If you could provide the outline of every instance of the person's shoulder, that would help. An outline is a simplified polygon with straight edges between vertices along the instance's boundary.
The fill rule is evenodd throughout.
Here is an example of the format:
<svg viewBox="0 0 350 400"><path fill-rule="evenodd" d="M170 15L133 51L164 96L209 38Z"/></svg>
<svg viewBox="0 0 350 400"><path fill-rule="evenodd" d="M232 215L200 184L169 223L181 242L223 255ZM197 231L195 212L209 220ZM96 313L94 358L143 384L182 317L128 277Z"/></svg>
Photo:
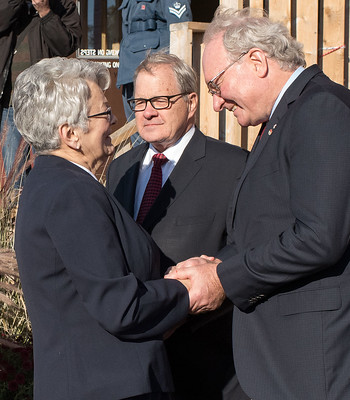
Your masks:
<svg viewBox="0 0 350 400"><path fill-rule="evenodd" d="M35 197L39 202L48 203L52 205L59 203L63 203L67 204L75 199L82 198L92 198L91 194L97 192L101 195L103 191L103 186L91 175L78 166L62 158L54 156L41 156L36 161L33 169L30 173L25 183L23 191L27 196L32 193L31 197Z"/></svg>
<svg viewBox="0 0 350 400"><path fill-rule="evenodd" d="M244 159L248 156L248 152L247 150L235 145L219 140L206 136L206 140L207 144L206 148L209 153L211 151L220 153L223 157L227 156L231 156L233 155L237 157L244 158Z"/></svg>
<svg viewBox="0 0 350 400"><path fill-rule="evenodd" d="M146 151L148 147L148 145L149 144L143 143L139 145L135 147L134 147L122 154L117 157L111 162L110 167L116 165L127 163L134 159L136 160L143 155Z"/></svg>
<svg viewBox="0 0 350 400"><path fill-rule="evenodd" d="M320 73L316 75L310 80L308 82L295 103L296 110L302 110L304 113L306 109L310 109L314 112L319 112L324 113L324 104L328 102L328 110L329 108L329 104L336 105L345 105L348 109L350 106L350 90L344 86L333 81L321 71ZM333 116L336 114L332 110Z"/></svg>

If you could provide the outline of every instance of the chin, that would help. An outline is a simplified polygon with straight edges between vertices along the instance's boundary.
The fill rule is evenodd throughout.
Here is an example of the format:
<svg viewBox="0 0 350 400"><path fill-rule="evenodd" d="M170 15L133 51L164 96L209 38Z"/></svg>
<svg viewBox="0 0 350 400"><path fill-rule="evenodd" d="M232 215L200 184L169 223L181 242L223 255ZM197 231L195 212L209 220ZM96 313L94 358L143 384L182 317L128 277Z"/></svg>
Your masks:
<svg viewBox="0 0 350 400"><path fill-rule="evenodd" d="M149 143L157 143L162 141L163 140L162 137L160 137L153 132L151 132L148 134L143 132L143 133L139 135L141 136L143 140Z"/></svg>

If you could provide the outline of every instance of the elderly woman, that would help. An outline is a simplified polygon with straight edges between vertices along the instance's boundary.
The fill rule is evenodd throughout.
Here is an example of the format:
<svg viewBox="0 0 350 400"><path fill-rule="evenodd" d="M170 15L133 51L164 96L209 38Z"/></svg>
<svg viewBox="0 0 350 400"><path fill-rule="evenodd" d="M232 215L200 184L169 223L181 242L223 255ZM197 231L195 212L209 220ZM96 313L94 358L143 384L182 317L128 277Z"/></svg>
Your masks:
<svg viewBox="0 0 350 400"><path fill-rule="evenodd" d="M23 72L16 81L13 100L17 127L27 142L34 146L38 157L25 185L20 201L17 219L15 248L26 302L32 323L35 367L34 400L73 400L168 399L172 388L171 376L161 336L185 317L189 309L188 291L180 281L160 279L158 251L147 233L139 227L96 179L94 174L114 149L110 137L110 125L116 122L103 92L111 84L108 70L100 64L75 59L54 58L43 60Z"/></svg>

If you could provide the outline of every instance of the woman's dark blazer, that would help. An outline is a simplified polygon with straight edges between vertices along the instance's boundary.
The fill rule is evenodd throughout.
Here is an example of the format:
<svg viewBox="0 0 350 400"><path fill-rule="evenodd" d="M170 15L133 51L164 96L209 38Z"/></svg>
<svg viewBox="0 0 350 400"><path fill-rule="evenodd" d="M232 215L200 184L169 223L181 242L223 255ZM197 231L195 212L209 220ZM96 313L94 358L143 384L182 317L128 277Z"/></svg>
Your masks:
<svg viewBox="0 0 350 400"><path fill-rule="evenodd" d="M35 374L34 387L35 400L74 400L121 399L151 392L168 392L172 390L171 377L161 335L186 316L188 309L188 296L185 287L177 281L159 279L159 260L158 251L147 233L139 227L102 185L83 169L64 159L56 156L39 156L23 190L17 215L15 248L26 302L33 330Z"/></svg>

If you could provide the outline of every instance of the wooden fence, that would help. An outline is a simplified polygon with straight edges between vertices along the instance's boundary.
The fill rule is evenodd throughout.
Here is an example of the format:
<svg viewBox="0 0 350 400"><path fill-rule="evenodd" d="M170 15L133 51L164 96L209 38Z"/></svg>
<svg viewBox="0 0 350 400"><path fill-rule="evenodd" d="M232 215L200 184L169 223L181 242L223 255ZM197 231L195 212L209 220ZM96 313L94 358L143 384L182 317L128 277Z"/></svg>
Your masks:
<svg viewBox="0 0 350 400"><path fill-rule="evenodd" d="M307 66L317 63L331 79L349 88L349 71L350 67L349 56L349 0L229 0L221 0L220 3L228 7L239 9L245 7L262 8L266 10L271 18L282 22L289 28L292 35L299 41L303 43L306 56ZM170 52L176 54L195 68L200 77L200 103L197 124L202 131L208 135L245 148L250 149L260 127L241 128L232 113L224 111L217 113L212 110L212 99L207 90L202 73L201 60L203 51L202 38L207 24L198 22L188 22L170 25Z"/></svg>

